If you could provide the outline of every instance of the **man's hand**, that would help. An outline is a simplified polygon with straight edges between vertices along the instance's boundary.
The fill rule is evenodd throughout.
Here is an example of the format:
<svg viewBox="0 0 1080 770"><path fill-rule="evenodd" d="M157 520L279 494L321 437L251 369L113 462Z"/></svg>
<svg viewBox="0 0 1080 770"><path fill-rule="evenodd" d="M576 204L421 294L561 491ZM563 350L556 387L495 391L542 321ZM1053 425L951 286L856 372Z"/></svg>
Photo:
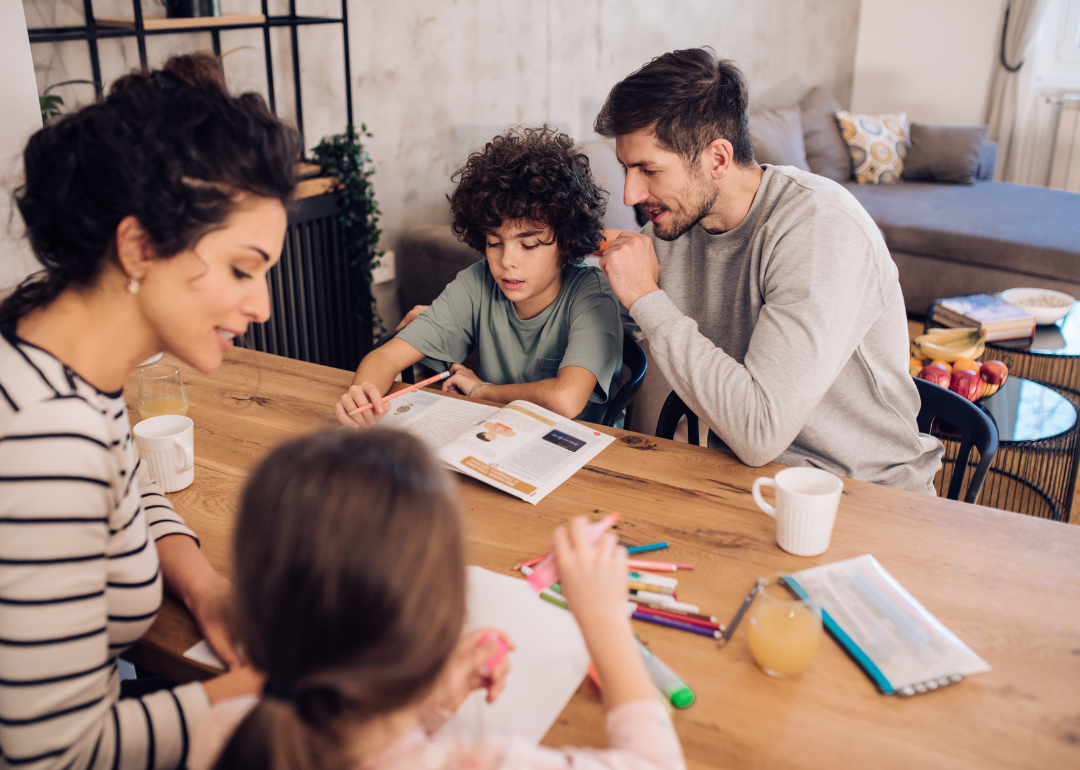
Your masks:
<svg viewBox="0 0 1080 770"><path fill-rule="evenodd" d="M409 311L396 327L395 331L399 331L406 327L413 321L423 312L431 306L428 305L416 305L413 309Z"/></svg>
<svg viewBox="0 0 1080 770"><path fill-rule="evenodd" d="M369 381L356 385L352 385L346 393L342 395L335 407L335 413L340 423L347 427L357 428L365 426L370 427L376 424L389 410L389 406L385 404L377 386ZM372 408L360 413L350 415L349 413L369 403L373 404Z"/></svg>
<svg viewBox="0 0 1080 770"><path fill-rule="evenodd" d="M621 231L604 251L600 261L600 267L607 276L616 295L625 308L630 309L637 300L646 294L659 290L658 284L660 268L651 239L644 234L628 231Z"/></svg>
<svg viewBox="0 0 1080 770"><path fill-rule="evenodd" d="M473 394L473 389L483 381L473 372L461 364L455 363L450 368L451 376L442 383L442 390L445 392L451 392L469 396Z"/></svg>

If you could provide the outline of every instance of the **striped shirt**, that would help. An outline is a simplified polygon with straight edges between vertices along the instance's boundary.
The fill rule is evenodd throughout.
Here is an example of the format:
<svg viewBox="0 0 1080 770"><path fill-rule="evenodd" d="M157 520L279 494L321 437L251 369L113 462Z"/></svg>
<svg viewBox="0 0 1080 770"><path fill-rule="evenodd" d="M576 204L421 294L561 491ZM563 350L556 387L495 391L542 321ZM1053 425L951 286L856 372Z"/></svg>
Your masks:
<svg viewBox="0 0 1080 770"><path fill-rule="evenodd" d="M148 630L161 603L162 581L154 540L179 533L194 537L138 459L122 394L99 392L52 355L18 338L10 325L0 330L0 767L39 770L172 770L186 765L189 738L210 706L203 685L193 683L121 701L117 657Z"/></svg>

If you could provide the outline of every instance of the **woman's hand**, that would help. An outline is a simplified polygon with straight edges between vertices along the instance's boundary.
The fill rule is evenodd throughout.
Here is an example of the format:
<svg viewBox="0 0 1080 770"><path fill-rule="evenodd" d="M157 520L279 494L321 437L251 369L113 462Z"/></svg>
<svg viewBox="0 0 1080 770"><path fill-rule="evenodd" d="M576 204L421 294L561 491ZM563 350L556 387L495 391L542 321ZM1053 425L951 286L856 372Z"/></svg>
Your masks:
<svg viewBox="0 0 1080 770"><path fill-rule="evenodd" d="M627 559L625 549L618 546L615 534L606 532L596 544L591 543L587 529L588 521L583 517L577 517L567 526L557 528L553 534L553 550L557 562L560 584L569 608L584 631L593 627L628 627L625 609L627 598Z"/></svg>
<svg viewBox="0 0 1080 770"><path fill-rule="evenodd" d="M472 371L461 364L455 363L450 368L451 376L442 383L442 391L449 392L459 393L466 396L470 396L474 395L474 388L482 383L482 380Z"/></svg>
<svg viewBox="0 0 1080 770"><path fill-rule="evenodd" d="M260 695L265 681L265 676L251 667L245 665L209 680L205 681L203 685L211 705L215 704L221 701L248 695Z"/></svg>
<svg viewBox="0 0 1080 770"><path fill-rule="evenodd" d="M471 691L483 688L487 690L487 702L492 704L505 688L506 680L510 667L509 656L504 654L492 668L491 664L498 656L501 639L508 651L515 649L512 641L500 630L485 628L471 632L460 639L430 695L424 703L425 709L450 714L456 712Z"/></svg>
<svg viewBox="0 0 1080 770"><path fill-rule="evenodd" d="M382 395L376 385L370 382L364 382L351 386L347 392L343 394L335 407L335 413L340 423L347 427L357 428L365 426L373 426L385 415L389 408L383 401ZM372 408L360 413L349 415L355 410L369 403L374 404Z"/></svg>
<svg viewBox="0 0 1080 770"><path fill-rule="evenodd" d="M229 580L215 573L212 578L208 578L190 599L185 598L188 608L207 642L230 671L240 668L244 664L235 645L232 627L232 587Z"/></svg>

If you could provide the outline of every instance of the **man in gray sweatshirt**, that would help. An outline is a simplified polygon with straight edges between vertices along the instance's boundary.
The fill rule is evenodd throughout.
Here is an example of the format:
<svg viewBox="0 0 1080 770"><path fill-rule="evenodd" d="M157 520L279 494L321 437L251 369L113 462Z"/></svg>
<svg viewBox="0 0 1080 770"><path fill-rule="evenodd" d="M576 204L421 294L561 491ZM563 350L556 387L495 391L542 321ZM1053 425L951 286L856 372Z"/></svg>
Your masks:
<svg viewBox="0 0 1080 770"><path fill-rule="evenodd" d="M685 402L743 462L756 467L771 461L823 468L838 475L930 494L943 449L939 441L918 431L919 395L907 371L908 341L905 308L895 268L877 226L849 192L828 179L788 166L760 166L755 162L748 129L746 84L736 65L703 48L665 54L614 86L594 126L598 134L616 140L616 154L627 170L623 201L644 208L651 222L639 233L623 232L604 253L601 264L615 292L649 342L652 359Z"/></svg>

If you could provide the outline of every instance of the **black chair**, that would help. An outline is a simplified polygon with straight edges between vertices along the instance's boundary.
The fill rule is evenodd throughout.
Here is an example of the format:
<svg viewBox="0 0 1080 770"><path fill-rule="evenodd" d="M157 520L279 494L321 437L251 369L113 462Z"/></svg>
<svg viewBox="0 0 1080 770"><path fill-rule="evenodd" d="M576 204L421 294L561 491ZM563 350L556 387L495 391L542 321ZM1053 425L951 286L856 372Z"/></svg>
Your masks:
<svg viewBox="0 0 1080 770"><path fill-rule="evenodd" d="M624 335L623 354L623 364L629 372L627 379L608 405L606 412L601 424L609 427L614 426L622 412L626 410L626 418L624 425L629 423L633 408L632 401L641 388L648 365L648 357L631 335Z"/></svg>
<svg viewBox="0 0 1080 770"><path fill-rule="evenodd" d="M975 404L950 390L925 380L914 378L922 404L916 421L921 432L929 434L935 420L939 420L959 432L960 446L952 472L947 498L959 501L960 492L967 470L971 449L977 448L981 457L969 483L963 502L975 503L981 490L998 445L998 432L992 420Z"/></svg>
<svg viewBox="0 0 1080 770"><path fill-rule="evenodd" d="M700 422L698 417L673 390L669 395L660 412L655 435L660 438L673 439L678 425L684 416L687 421L688 444L700 445ZM716 434L710 428L707 438L707 445L712 448L726 449L726 447Z"/></svg>
<svg viewBox="0 0 1080 770"><path fill-rule="evenodd" d="M623 356L623 365L630 371L627 379L609 404L601 424L609 427L614 425L622 412L626 410L626 422L630 418L632 407L632 400L640 389L648 366L647 356L635 340L628 335L624 335ZM402 382L409 384L415 384L413 366L401 372ZM374 344L373 350L385 344L396 336L397 330L385 335Z"/></svg>

